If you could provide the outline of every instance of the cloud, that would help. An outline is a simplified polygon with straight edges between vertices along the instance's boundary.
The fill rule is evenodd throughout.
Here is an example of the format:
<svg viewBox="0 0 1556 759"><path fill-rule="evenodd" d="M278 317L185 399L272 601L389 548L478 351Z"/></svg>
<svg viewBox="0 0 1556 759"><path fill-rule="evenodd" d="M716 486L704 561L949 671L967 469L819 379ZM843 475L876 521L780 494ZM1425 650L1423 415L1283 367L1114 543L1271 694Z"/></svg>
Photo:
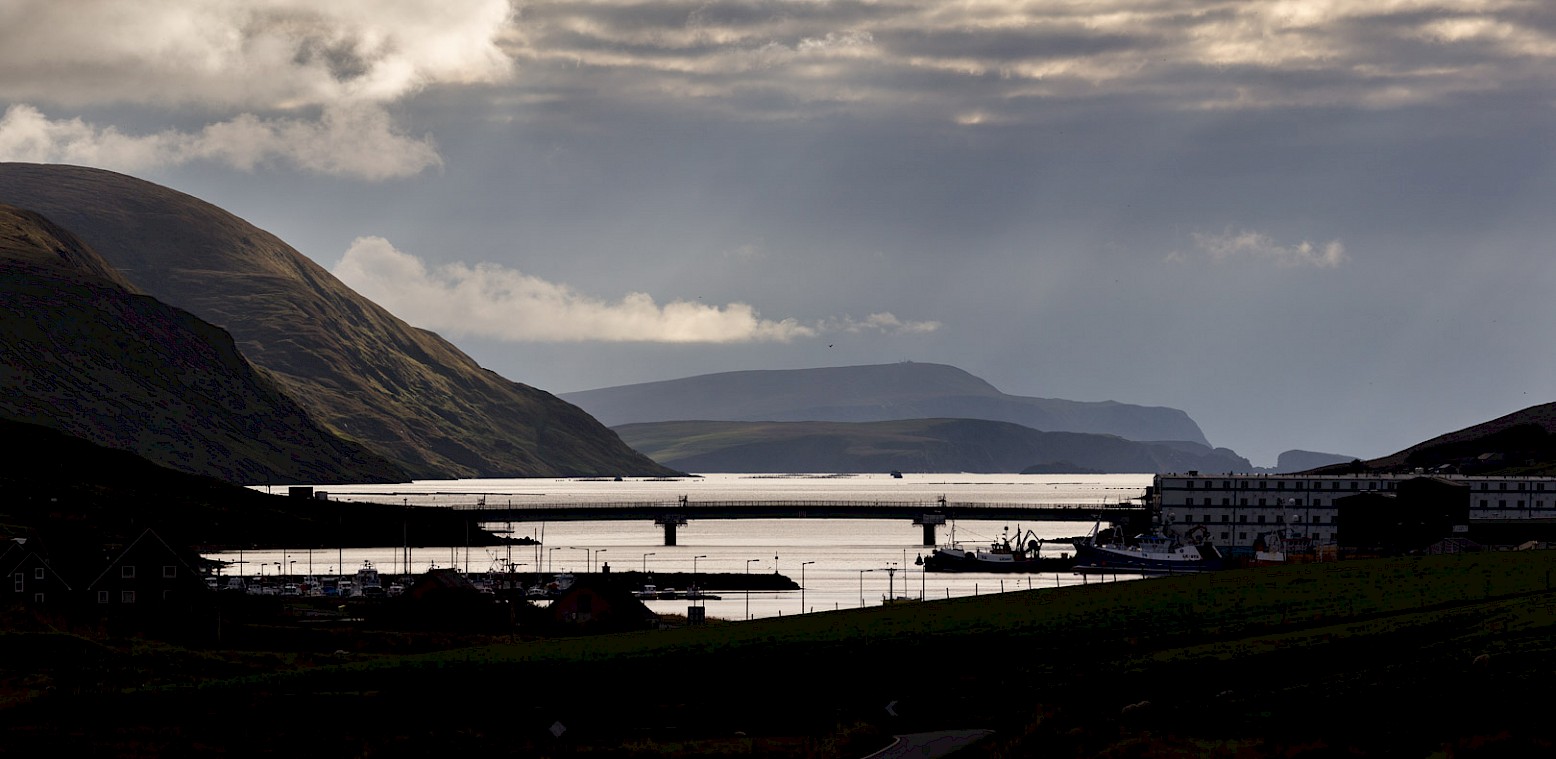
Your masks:
<svg viewBox="0 0 1556 759"><path fill-rule="evenodd" d="M652 103L670 100L752 118L806 117L825 107L915 112L948 123L984 124L1043 118L1047 101L1108 103L1127 97L1178 110L1241 110L1321 106L1373 108L1439 103L1490 91L1547 91L1550 65L1556 58L1556 9L1510 0L1430 0L1271 2L1141 0L956 3L922 0L883 3L797 3L775 0L672 0L649 4L624 0L531 0L503 43L521 65L519 88Z"/></svg>
<svg viewBox="0 0 1556 759"><path fill-rule="evenodd" d="M328 108L318 121L291 119L261 119L249 113L207 126L199 132L165 131L147 135L128 135L114 127L89 124L79 119L50 119L30 105L14 105L0 117L0 161L16 161L79 164L128 172L206 160L246 171L269 165L286 165L312 172L373 180L410 176L442 163L432 140L399 134L387 113L376 106Z"/></svg>
<svg viewBox="0 0 1556 759"><path fill-rule="evenodd" d="M630 293L612 303L582 294L565 285L548 282L502 266L452 264L429 269L420 259L397 250L383 238L365 237L356 239L333 273L364 296L413 324L450 335L481 337L512 341L555 342L601 341L617 342L706 343L783 342L816 335L818 330L789 319L775 321L761 318L751 306L739 303L717 306L680 301L659 305L646 293Z"/></svg>
<svg viewBox="0 0 1556 759"><path fill-rule="evenodd" d="M871 314L862 320L857 320L847 317L825 321L823 330L833 332L861 333L868 331L874 331L892 334L924 334L937 331L942 325L934 321L903 321L890 312Z"/></svg>
<svg viewBox="0 0 1556 759"><path fill-rule="evenodd" d="M1306 241L1291 245L1282 245L1263 233L1244 231L1234 232L1229 230L1219 234L1193 233L1195 244L1217 262L1240 259L1267 262L1283 267L1299 267L1332 268L1340 266L1348 260L1344 245L1338 240L1318 246ZM1175 251L1167 259L1181 263L1185 258Z"/></svg>
<svg viewBox="0 0 1556 759"><path fill-rule="evenodd" d="M9 0L0 11L0 100L74 106L119 103L198 106L259 111L295 109L349 103L388 103L432 85L504 81L511 73L511 62L497 41L514 16L508 0L398 0L389 3L376 0L248 0L244 2L211 2L207 0L159 0L153 3L125 3L120 0Z"/></svg>
<svg viewBox="0 0 1556 759"><path fill-rule="evenodd" d="M502 82L512 75L512 61L497 44L514 13L506 0L401 0L391 3L368 0L255 0L251 3L178 0L128 4L114 0L18 0L0 6L0 101L9 103L0 126L0 160L60 161L130 171L206 160L246 170L275 165L369 180L408 176L442 163L431 139L409 136L395 126L387 107L428 88ZM59 115L62 110L113 105L177 107L183 115L204 114L210 119L202 128L131 134L115 125Z"/></svg>

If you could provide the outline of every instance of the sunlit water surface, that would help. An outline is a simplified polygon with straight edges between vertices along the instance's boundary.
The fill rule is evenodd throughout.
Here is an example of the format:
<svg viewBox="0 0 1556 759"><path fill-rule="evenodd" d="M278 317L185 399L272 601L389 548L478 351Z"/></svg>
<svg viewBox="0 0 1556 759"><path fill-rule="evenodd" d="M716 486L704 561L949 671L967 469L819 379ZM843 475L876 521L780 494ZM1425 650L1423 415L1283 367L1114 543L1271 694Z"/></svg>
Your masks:
<svg viewBox="0 0 1556 759"><path fill-rule="evenodd" d="M360 549L247 551L208 555L212 558L244 562L244 573L333 574L342 566L350 573L368 560L388 575L451 566L473 572L493 571L510 559L521 573L598 571L608 564L614 571L767 573L778 572L804 584L805 591L765 592L715 591L722 599L702 601L709 617L739 620L880 604L886 595L933 599L1105 581L1066 572L1055 574L924 573L914 562L932 549L922 545L922 528L902 519L694 519L678 530L676 546L665 546L663 529L647 521L499 523L486 526L542 541L540 546L486 547L411 547L408 567L403 546ZM675 502L684 496L692 501L810 500L916 502L1055 504L1114 504L1138 498L1151 482L1151 475L906 474L900 479L884 474L834 475L712 474L698 477L608 480L588 478L439 480L385 485L314 484L331 499L434 506L541 503ZM937 541L974 547L1028 529L1047 541L1082 535L1092 530L1093 521L1019 524L965 519L938 528ZM684 614L690 601L657 599L647 604L657 612ZM1064 544L1044 545L1045 554L1070 550Z"/></svg>

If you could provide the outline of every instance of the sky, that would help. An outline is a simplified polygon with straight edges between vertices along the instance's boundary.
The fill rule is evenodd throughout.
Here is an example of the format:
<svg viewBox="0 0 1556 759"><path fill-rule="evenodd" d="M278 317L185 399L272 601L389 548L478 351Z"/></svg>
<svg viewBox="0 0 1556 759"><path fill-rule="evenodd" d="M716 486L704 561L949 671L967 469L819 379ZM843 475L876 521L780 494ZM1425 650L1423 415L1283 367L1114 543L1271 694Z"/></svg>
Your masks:
<svg viewBox="0 0 1556 759"><path fill-rule="evenodd" d="M557 393L731 371L917 362L953 364L1014 395L1168 406L1190 414L1211 441L1266 467L1288 448L1370 458L1556 398L1556 265L1550 240L1556 229L1556 5L1542 0L1059 0L1001 1L827 0L248 0L12 0L0 5L0 160L95 165L197 195L271 232L410 324L436 331L503 377Z"/></svg>

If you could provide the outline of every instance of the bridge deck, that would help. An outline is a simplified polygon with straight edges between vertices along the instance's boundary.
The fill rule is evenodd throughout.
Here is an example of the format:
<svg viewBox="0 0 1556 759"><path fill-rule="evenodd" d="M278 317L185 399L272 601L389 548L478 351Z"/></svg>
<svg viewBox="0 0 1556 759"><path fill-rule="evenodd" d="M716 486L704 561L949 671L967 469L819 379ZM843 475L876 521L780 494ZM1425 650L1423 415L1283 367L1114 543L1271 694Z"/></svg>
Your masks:
<svg viewBox="0 0 1556 759"><path fill-rule="evenodd" d="M1141 506L1133 504L1076 504L960 503L940 501L842 501L838 500L684 501L653 502L549 503L514 504L501 506L467 505L449 507L486 522L563 521L608 521L673 518L688 519L782 519L786 518L915 519L928 515L939 515L947 519L981 519L992 520L1025 519L1043 521L1121 521L1145 512Z"/></svg>

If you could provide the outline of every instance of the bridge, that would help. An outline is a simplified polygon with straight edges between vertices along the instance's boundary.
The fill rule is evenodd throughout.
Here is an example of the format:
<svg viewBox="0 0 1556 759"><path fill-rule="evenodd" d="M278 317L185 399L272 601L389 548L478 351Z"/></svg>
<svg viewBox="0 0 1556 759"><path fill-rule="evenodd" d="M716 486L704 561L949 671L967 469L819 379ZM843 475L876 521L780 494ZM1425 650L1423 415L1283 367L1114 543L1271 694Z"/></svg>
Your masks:
<svg viewBox="0 0 1556 759"><path fill-rule="evenodd" d="M534 503L493 506L484 504L448 506L481 522L612 521L651 520L664 529L664 546L676 546L676 529L694 519L905 519L923 527L923 546L936 546L935 526L959 519L1002 521L1106 521L1112 524L1135 523L1150 516L1147 508L1139 504L1068 504L958 503L945 500L906 502L878 501L810 500L694 501L683 496L676 502Z"/></svg>

